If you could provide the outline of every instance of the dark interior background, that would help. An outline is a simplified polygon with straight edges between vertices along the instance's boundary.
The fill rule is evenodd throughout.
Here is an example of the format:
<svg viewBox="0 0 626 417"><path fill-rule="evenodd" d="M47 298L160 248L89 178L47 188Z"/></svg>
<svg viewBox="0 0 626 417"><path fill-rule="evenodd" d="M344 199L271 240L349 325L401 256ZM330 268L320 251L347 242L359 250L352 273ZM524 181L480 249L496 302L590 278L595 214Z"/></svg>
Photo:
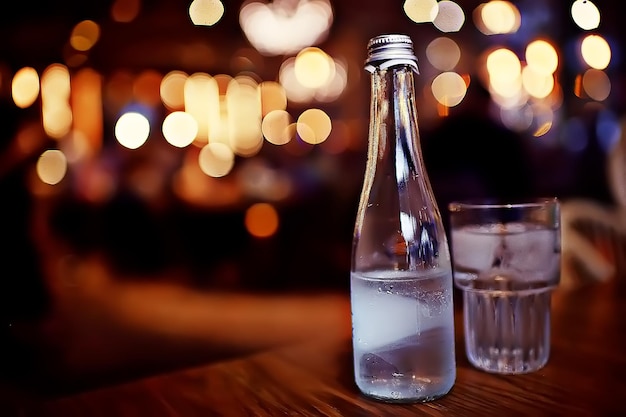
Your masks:
<svg viewBox="0 0 626 417"><path fill-rule="evenodd" d="M280 217L279 231L268 239L253 238L244 227L245 208L259 199L247 198L220 209L197 206L176 198L169 189L162 190L160 204L155 206L121 185L109 202L95 205L84 201L68 187L50 202L33 195L26 182L39 153L23 160L13 160L9 151L21 124L39 118L39 108L17 109L10 97L10 76L22 66L32 66L40 71L53 62L63 62L68 36L76 22L89 18L101 24L101 36L85 63L106 77L121 69L137 72L148 68L164 73L173 69L234 75L243 68L232 59L241 48L251 48L237 21L242 1L225 2L224 18L212 27L192 26L188 14L189 1L155 0L141 2L141 11L136 20L125 24L112 22L109 16L110 1L65 0L53 2L16 2L0 14L0 98L1 124L0 193L2 200L1 232L3 269L0 308L5 321L35 317L48 309L50 300L39 259L40 249L34 242L39 233L33 225L33 211L46 205L46 221L55 238L78 255L103 252L119 275L151 280L168 268L182 269L189 284L202 287L247 288L257 291L315 290L321 288L347 289L352 228L364 170L369 106L369 79L361 68L368 39L383 32L403 32L412 35L420 63L427 65L423 48L432 38L442 35L431 26L414 24L405 17L400 2L365 0L333 1L334 21L326 40L318 45L331 54L349 58L349 84L339 100L319 105L336 121L344 121L349 128L334 134L348 135L356 146L335 156L313 148L297 157L286 157L268 145L259 155L291 178L299 189L290 199L275 204ZM602 12L601 33L612 41L614 55L608 72L613 86L610 97L600 104L574 96L571 90L577 73L563 64L560 81L569 88L564 93L563 114L580 116L590 139L584 149L575 153L561 146L547 146L536 138L512 132L493 119L488 112L489 93L476 82L471 84L466 99L445 117L434 117L435 110L419 104L424 159L442 211L451 199L481 195L515 197L531 195L554 195L563 199L589 198L605 204L613 204L605 173L606 152L597 141L597 117L607 110L620 120L626 108L624 53L623 4L617 1L597 2ZM566 57L580 33L571 20L568 1L525 0L515 2L525 14L523 22L532 26L538 35L551 36ZM448 34L462 46L462 54L474 56L493 42L476 30L470 16L479 1L457 1L465 10L466 22L461 32ZM252 69L262 80L275 80L283 57L259 57ZM113 148L112 120L104 119L105 144ZM203 46L197 50L212 52L191 57L179 52L191 45ZM305 107L291 102L288 109L296 115ZM53 146L52 139L41 145L41 150ZM562 135L557 125L553 137ZM468 74L476 69L465 67Z"/></svg>

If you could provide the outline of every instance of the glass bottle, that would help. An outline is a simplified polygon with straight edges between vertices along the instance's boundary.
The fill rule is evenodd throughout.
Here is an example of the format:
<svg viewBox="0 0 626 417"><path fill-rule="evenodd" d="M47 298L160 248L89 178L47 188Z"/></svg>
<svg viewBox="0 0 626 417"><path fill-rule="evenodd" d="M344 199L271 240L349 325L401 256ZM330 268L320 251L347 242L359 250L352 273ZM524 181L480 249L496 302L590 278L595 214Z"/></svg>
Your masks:
<svg viewBox="0 0 626 417"><path fill-rule="evenodd" d="M441 215L434 197L422 158L415 99L414 74L419 72L411 38L400 33L373 37L368 43L365 69L371 73L371 99L367 162L353 236L351 274L351 297L355 383L365 395L388 402L426 402L445 395L453 386L456 376L454 334L453 291L450 253Z"/></svg>

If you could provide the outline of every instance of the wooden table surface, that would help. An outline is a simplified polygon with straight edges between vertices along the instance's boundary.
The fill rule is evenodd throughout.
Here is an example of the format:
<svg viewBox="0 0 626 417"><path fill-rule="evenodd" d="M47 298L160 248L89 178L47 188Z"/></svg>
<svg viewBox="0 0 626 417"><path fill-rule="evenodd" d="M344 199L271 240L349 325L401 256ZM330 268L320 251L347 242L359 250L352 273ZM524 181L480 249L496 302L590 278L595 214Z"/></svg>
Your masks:
<svg viewBox="0 0 626 417"><path fill-rule="evenodd" d="M205 314L196 309L191 316L174 320L178 333L163 332L157 337L153 331L151 342L117 349L117 357L111 353L113 344L99 350L94 348L106 340L134 332L115 333L111 330L98 330L101 338L85 334L72 355L67 355L49 374L73 369L77 382L86 375L98 375L98 369L122 369L132 361L158 357L157 352L170 353L170 361L143 360L154 365L115 380L103 378L99 384L85 385L76 384L64 392L34 395L5 386L4 405L8 415L27 417L124 416L166 417L181 416L489 416L503 415L626 416L626 289L615 282L593 284L574 290L557 290L553 297L552 352L547 366L536 373L513 376L494 375L475 370L464 355L460 309L456 310L457 377L455 385L448 395L431 403L403 405L381 403L361 396L353 383L348 303L348 295L315 295L312 302L306 296L284 297L271 301L277 310L266 308L253 320L240 320L227 314L224 329L225 351L261 340L249 350L241 349L231 354L208 355L213 339L199 336L203 331L211 332L211 319L204 316L200 330L193 318ZM163 320L156 310L137 313L142 307L133 307L133 314L124 311L122 304L116 304L118 317L133 321L135 330ZM186 338L186 342L168 346L165 340ZM93 325L94 310L82 305ZM132 300L130 289L128 294L114 298ZM263 342L264 334L270 334L271 342ZM287 309L286 317L278 313L278 309ZM179 294L168 299L179 300L185 299ZM194 301L187 299L183 304L192 305ZM200 352L206 349L205 360Z"/></svg>

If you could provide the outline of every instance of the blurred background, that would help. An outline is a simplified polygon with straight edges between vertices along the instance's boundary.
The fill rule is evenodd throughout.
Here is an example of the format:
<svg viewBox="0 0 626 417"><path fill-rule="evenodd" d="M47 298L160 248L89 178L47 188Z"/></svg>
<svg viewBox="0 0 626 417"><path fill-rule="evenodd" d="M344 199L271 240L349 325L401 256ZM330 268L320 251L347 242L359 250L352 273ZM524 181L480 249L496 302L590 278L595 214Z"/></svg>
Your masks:
<svg viewBox="0 0 626 417"><path fill-rule="evenodd" d="M365 166L370 93L369 76L363 69L367 41L377 34L399 32L412 36L420 68L417 90L424 159L442 212L450 199L474 196L554 195L564 199L583 198L614 205L606 174L606 159L623 135L626 105L623 9L621 2L573 0L469 1L277 0L273 1L137 0L35 2L23 0L0 15L0 47L0 178L3 281L0 304L5 324L37 316L49 308L60 287L79 285L73 281L54 282L86 257L98 255L115 276L150 281L172 279L193 287L271 291L346 290L348 285L352 229Z"/></svg>

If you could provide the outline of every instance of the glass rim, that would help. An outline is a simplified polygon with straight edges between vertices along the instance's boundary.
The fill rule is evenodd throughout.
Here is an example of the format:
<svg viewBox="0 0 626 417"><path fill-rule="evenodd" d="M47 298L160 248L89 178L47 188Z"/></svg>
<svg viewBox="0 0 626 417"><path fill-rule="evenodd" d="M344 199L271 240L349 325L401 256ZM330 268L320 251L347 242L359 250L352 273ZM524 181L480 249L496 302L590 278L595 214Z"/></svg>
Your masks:
<svg viewBox="0 0 626 417"><path fill-rule="evenodd" d="M453 201L448 204L448 209L452 211L454 210L471 209L507 209L530 208L536 208L544 206L557 205L560 200L556 197L539 197L537 198L523 199L508 201L503 199L491 198L482 198Z"/></svg>

